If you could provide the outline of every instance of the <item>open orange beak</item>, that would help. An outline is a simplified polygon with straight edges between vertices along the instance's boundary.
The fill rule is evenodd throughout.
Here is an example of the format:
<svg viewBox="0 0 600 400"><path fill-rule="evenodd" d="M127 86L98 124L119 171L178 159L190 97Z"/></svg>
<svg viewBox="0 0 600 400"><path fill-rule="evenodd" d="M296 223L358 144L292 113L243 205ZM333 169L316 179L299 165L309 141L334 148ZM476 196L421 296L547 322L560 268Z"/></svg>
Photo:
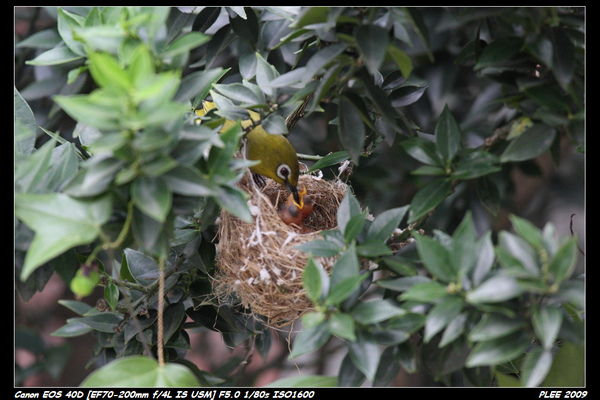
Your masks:
<svg viewBox="0 0 600 400"><path fill-rule="evenodd" d="M298 208L302 210L304 206L304 202L303 199L304 197L307 193L306 187L303 184L303 187L302 191L297 192L298 196L297 200L295 196L294 197L294 203Z"/></svg>

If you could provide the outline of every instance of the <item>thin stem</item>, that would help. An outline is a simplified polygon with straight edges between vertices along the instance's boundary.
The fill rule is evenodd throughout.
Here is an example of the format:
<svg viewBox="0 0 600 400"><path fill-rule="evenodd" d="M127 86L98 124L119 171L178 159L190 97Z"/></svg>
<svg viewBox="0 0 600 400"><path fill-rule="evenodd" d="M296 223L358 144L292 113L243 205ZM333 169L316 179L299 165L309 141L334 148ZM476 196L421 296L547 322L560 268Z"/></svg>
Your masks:
<svg viewBox="0 0 600 400"><path fill-rule="evenodd" d="M157 344L158 352L157 350L158 362L160 367L164 367L165 364L164 359L164 345L163 341L164 327L163 321L164 311L165 277L165 261L163 256L159 260L159 275L158 284L159 288L158 299L158 314L157 337Z"/></svg>

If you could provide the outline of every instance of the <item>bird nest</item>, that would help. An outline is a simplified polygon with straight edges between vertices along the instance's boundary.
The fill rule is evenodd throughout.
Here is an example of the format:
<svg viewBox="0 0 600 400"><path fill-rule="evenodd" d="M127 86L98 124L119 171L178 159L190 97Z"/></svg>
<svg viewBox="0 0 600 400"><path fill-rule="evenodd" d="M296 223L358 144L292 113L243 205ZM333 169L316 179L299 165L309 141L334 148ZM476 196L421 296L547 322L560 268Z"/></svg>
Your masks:
<svg viewBox="0 0 600 400"><path fill-rule="evenodd" d="M281 220L278 211L289 195L282 186L268 179L263 188L257 188L247 174L238 185L249 194L248 202L253 219L251 223L245 222L225 211L221 211L218 235L219 239L217 247L217 270L213 283L215 294L221 303L230 303L232 299L250 311L253 316L263 320L266 325L273 327L282 327L294 321L312 308L312 303L306 298L302 282L302 275L309 255L297 248L298 245L320 238L319 230L336 228L337 222L337 210L347 190L347 185L338 180L329 181L310 175L300 175L298 188L306 187L308 195L314 202L313 212L304 221L304 226L310 230L307 234L293 225L288 225ZM328 272L333 267L334 258L317 258Z"/></svg>

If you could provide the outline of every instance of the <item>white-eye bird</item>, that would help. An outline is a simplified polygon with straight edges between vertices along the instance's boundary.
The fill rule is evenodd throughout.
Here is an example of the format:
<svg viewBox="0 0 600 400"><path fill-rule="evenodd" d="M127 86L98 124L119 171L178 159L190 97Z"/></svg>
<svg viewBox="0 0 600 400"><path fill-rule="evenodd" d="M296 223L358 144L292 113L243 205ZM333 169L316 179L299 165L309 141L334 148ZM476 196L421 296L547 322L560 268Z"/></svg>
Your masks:
<svg viewBox="0 0 600 400"><path fill-rule="evenodd" d="M254 111L248 110L251 119L241 121L242 129L251 131L245 134L245 142L243 149L246 159L261 162L249 168L251 172L272 179L286 188L293 196L294 200L301 210L303 206L302 195L298 191L299 162L295 150L287 138L279 134L268 134L261 124L255 125L260 122L260 115ZM202 109L196 110L196 114L202 117L217 106L212 102L204 101ZM235 122L227 119L220 131L221 133L231 127Z"/></svg>

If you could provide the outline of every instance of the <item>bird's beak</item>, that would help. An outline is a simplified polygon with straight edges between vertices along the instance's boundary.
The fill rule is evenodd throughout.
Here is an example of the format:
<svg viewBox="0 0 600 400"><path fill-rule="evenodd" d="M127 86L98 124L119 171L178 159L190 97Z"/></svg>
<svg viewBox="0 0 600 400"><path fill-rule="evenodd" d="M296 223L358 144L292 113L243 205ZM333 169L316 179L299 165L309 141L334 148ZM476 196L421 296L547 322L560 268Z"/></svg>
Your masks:
<svg viewBox="0 0 600 400"><path fill-rule="evenodd" d="M294 186L288 182L286 182L287 189L292 193L294 200L294 202L299 209L302 209L304 205L303 200L304 195L307 193L305 186L303 186L303 190L299 193L296 186Z"/></svg>

